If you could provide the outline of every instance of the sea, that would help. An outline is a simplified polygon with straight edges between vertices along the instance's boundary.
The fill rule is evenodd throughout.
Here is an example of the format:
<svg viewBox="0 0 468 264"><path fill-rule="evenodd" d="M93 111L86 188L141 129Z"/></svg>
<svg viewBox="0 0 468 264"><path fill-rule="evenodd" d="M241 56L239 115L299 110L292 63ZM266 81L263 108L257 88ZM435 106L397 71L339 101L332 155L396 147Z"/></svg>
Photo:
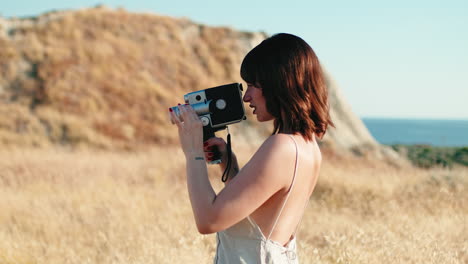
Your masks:
<svg viewBox="0 0 468 264"><path fill-rule="evenodd" d="M430 119L410 119L388 118L371 118L367 117L362 119L364 123L372 135L379 143L389 145L395 144L414 145L419 144L435 146L460 147L468 146L468 120L452 120Z"/></svg>

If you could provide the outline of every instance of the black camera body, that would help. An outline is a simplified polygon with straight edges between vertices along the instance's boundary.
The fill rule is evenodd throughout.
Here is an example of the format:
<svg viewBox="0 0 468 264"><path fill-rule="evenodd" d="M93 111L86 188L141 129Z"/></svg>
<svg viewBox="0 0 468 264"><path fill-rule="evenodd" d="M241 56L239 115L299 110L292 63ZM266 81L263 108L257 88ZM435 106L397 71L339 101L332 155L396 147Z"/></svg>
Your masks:
<svg viewBox="0 0 468 264"><path fill-rule="evenodd" d="M221 130L226 129L227 125L234 124L246 119L244 106L242 98L242 84L238 83L232 83L193 92L184 95L184 99L185 103L191 105L201 120L203 125L203 140L205 141L215 136L215 132ZM218 151L214 151L215 153L212 163L217 163L221 162L221 156ZM182 119L178 106L173 106L172 110L178 118Z"/></svg>
<svg viewBox="0 0 468 264"><path fill-rule="evenodd" d="M238 83L231 83L189 93L183 96L185 103L191 105L199 117L202 122L204 131L211 132L213 133L220 130L225 129L227 125L237 123L245 119L244 103L242 101L242 84ZM175 113L177 117L181 118L178 107L174 106L171 110ZM203 139L206 140L211 137L205 138Z"/></svg>
<svg viewBox="0 0 468 264"><path fill-rule="evenodd" d="M204 126L208 126L212 129L217 130L224 129L227 125L239 122L245 119L245 112L242 97L242 85L239 83L234 83L232 84L228 84L189 93L184 96L185 103L190 104L198 114Z"/></svg>
<svg viewBox="0 0 468 264"><path fill-rule="evenodd" d="M202 122L204 129L216 131L225 129L227 125L239 122L246 119L242 96L243 89L241 83L232 83L189 93L183 96L186 104L190 104L200 118ZM178 107L172 107L173 112L180 118L181 118Z"/></svg>

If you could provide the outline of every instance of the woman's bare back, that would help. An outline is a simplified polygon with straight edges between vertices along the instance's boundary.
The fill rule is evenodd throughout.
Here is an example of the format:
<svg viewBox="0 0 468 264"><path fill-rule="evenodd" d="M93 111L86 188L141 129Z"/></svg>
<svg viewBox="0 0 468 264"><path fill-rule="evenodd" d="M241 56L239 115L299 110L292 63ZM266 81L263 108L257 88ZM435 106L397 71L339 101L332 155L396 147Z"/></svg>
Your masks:
<svg viewBox="0 0 468 264"><path fill-rule="evenodd" d="M270 239L284 245L291 239L291 236L295 231L304 213L305 208L318 180L321 161L321 153L316 140L307 142L300 136L297 135L293 137L297 141L298 159L298 163L297 172L294 185L290 191L291 193L285 206L271 235ZM266 238L273 227L275 220L278 216L288 191L293 179L295 163L295 148L293 140L289 139L294 154L291 159L291 153L285 153L284 162L278 165L277 173L283 173L285 180L285 188L279 191L268 200L250 215L250 218L255 221L262 231Z"/></svg>

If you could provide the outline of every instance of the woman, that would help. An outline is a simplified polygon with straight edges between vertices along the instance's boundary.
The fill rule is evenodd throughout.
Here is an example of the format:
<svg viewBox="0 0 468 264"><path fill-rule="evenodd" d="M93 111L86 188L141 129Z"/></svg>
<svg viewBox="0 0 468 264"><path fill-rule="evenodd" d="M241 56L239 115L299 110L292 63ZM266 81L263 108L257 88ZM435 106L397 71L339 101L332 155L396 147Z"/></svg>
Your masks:
<svg viewBox="0 0 468 264"><path fill-rule="evenodd" d="M260 122L274 120L274 130L244 167L239 171L236 155L232 155L232 165L228 175L228 180L223 190L216 195L208 179L206 162L214 155L210 151L213 146L217 146L223 155L221 169L224 170L227 164L226 143L221 138L213 138L203 142L202 123L190 105L178 106L184 123L171 111L171 117L178 127L180 142L187 161L187 179L189 195L198 231L203 234L217 233L218 245L214 263L298 263L295 235L306 206L317 182L322 157L316 138L321 138L325 133L328 125L333 126L330 116L325 82L319 62L312 48L302 39L294 35L281 33L266 39L247 54L242 63L241 76L248 85L243 100L253 109L253 113Z"/></svg>

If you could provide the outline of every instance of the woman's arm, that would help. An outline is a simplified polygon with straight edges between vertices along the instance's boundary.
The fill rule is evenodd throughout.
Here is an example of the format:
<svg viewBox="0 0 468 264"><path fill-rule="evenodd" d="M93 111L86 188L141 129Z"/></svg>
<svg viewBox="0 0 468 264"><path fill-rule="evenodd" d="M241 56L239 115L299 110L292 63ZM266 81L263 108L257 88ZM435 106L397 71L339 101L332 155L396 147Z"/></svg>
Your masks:
<svg viewBox="0 0 468 264"><path fill-rule="evenodd" d="M208 177L207 166L203 156L203 151L202 153L190 155L186 155L186 162L187 184L189 196L197 227L200 233L204 233L203 227L206 222L210 220L206 212L208 213L217 196L210 183Z"/></svg>
<svg viewBox="0 0 468 264"><path fill-rule="evenodd" d="M286 192L292 179L292 174L294 166L295 150L288 136L284 135L275 135L268 138L250 160L217 196L208 180L207 166L204 160L202 124L193 110L190 106L180 106L181 114L185 122L183 123L172 113L171 117L175 120L179 130L179 136L187 163L187 183L189 195L197 227L200 233L206 234L223 230L233 225L251 214L277 192L282 191Z"/></svg>
<svg viewBox="0 0 468 264"><path fill-rule="evenodd" d="M223 189L216 195L213 190L207 176L205 163L192 160L188 160L187 173L187 178L189 194L192 203L192 207L199 232L203 234L207 234L217 232L225 229L233 225L251 214L272 196L279 191L286 191L292 179L294 165L295 151L289 138L284 135L277 135L269 137L251 159Z"/></svg>

